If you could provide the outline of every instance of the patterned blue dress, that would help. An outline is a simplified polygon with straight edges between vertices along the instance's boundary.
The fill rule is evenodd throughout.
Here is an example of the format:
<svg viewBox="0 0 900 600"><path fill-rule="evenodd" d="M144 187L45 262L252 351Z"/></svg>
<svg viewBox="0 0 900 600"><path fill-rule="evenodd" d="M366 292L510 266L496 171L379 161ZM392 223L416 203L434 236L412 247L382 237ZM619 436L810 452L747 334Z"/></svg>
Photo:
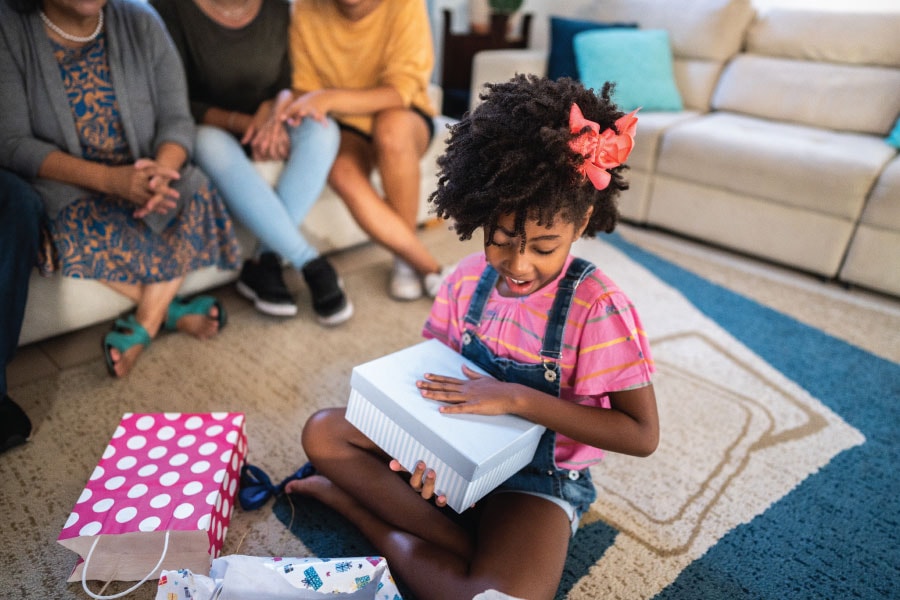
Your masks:
<svg viewBox="0 0 900 600"><path fill-rule="evenodd" d="M89 193L67 206L47 225L50 247L42 262L42 271L59 271L66 276L130 284L142 284L168 281L203 267L215 265L223 269L234 269L238 267L239 252L231 218L218 191L204 177L201 185L187 194L183 193L183 208L161 232L154 232L143 220L133 217L136 206L125 199L101 193ZM134 162L126 140L108 64L106 37L104 33L90 44L74 50L52 42L81 144L83 159L110 165L126 165Z"/></svg>

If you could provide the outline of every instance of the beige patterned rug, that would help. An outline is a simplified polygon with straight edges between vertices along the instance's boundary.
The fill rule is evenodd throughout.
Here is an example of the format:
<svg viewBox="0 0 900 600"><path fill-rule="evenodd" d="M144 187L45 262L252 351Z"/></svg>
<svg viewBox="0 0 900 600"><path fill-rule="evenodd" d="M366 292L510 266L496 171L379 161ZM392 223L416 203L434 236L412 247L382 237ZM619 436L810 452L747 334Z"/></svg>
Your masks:
<svg viewBox="0 0 900 600"><path fill-rule="evenodd" d="M648 330L659 370L656 382L662 422L662 440L659 450L647 460L613 455L593 471L600 498L581 524L586 534L598 525L610 534L602 547L580 548L565 581L564 597L579 600L599 598L650 598L660 594L733 529L754 520L838 456L866 442L866 436L703 314L678 291L612 245L599 241L579 242L578 253L594 261L632 296ZM12 390L37 425L31 443L0 456L0 548L0 596L7 598L85 598L81 585L65 583L77 557L55 541L123 412L179 412L237 411L246 413L251 461L280 481L305 461L297 437L306 418L317 409L346 402L351 366L420 341L419 331L430 306L425 300L397 305L383 294L386 261L378 254L366 268L346 269L346 287L356 303L356 315L347 326L325 331L314 323L306 307L297 318L278 322L247 310L235 313L218 339L203 343L175 334L162 337L146 352L135 372L123 381L109 379L101 362L91 362ZM249 514L236 508L225 544L225 554L305 556L315 544L296 538L267 507ZM477 249L478 245L455 245L442 250L447 261ZM110 594L126 589L129 584L91 582L92 591ZM129 598L154 598L155 584L146 583Z"/></svg>

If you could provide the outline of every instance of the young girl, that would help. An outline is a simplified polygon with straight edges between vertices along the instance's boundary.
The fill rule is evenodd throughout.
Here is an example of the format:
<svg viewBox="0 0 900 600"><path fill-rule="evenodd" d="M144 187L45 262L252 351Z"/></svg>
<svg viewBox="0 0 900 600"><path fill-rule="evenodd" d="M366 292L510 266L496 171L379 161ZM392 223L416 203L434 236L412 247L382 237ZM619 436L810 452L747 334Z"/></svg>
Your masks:
<svg viewBox="0 0 900 600"><path fill-rule="evenodd" d="M390 562L393 570L419 598L460 600L492 588L520 598L553 598L559 584L571 535L596 496L588 468L601 459L601 449L639 456L651 455L658 443L658 417L651 376L654 369L643 327L629 299L594 265L570 255L571 244L580 237L614 229L618 217L614 198L625 186L619 168L633 145L635 114L623 115L610 102L608 84L598 96L574 81L519 76L509 82L490 85L479 106L454 127L444 156L439 186L432 198L439 216L452 220L461 240L481 229L485 251L465 258L443 284L424 329L424 336L438 339L479 364L491 377L465 369L461 374L425 374L417 384L423 397L445 402L442 413L515 414L547 427L532 462L458 518L441 509L445 498L434 496L436 474L420 461L408 480L394 472L401 468L344 419L344 409L330 409L314 414L303 430L302 443L317 473L288 482L285 492L315 497L350 519Z"/></svg>

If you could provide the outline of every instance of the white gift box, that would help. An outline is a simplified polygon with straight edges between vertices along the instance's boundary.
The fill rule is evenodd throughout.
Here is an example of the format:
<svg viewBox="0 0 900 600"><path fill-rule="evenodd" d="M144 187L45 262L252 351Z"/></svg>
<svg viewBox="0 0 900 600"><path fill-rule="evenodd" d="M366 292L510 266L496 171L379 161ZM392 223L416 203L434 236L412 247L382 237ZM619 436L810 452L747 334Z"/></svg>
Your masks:
<svg viewBox="0 0 900 600"><path fill-rule="evenodd" d="M440 402L423 398L415 384L426 372L463 378L462 364L483 373L476 365L437 340L429 340L355 367L352 372L350 396L345 418L411 472L419 459L436 472L436 491L446 496L448 505L459 513L465 510L530 462L545 428L514 415L446 415L439 412Z"/></svg>

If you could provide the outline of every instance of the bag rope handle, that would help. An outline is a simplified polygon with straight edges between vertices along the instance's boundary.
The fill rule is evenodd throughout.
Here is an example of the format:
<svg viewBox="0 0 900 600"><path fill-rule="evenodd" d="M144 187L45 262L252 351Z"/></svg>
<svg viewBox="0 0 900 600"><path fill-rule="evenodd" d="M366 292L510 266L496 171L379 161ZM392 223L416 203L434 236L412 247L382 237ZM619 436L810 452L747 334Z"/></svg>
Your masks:
<svg viewBox="0 0 900 600"><path fill-rule="evenodd" d="M94 540L89 552L84 562L81 579L83 589L87 595L96 600L110 600L122 597L133 592L139 587L149 580L152 575L160 568L168 550L170 530L166 530L163 550L159 560L150 572L139 582L130 588L122 592L112 595L103 595L95 594L88 589L86 581L89 562L97 544L100 538L99 534Z"/></svg>

